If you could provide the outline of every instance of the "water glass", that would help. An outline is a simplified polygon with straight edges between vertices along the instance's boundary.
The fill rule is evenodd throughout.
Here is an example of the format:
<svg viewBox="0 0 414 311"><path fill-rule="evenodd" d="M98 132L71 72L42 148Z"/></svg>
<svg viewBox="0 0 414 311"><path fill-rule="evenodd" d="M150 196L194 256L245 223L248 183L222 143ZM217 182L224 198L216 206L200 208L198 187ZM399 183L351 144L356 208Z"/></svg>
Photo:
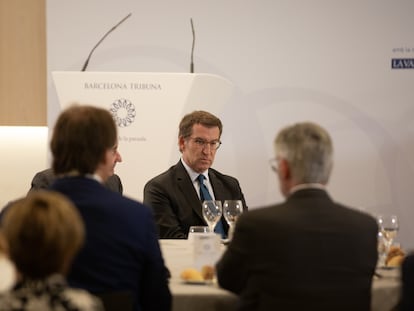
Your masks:
<svg viewBox="0 0 414 311"><path fill-rule="evenodd" d="M194 239L194 235L208 233L210 232L210 230L208 226L191 226L189 229L188 235L188 239L189 241L193 241Z"/></svg>

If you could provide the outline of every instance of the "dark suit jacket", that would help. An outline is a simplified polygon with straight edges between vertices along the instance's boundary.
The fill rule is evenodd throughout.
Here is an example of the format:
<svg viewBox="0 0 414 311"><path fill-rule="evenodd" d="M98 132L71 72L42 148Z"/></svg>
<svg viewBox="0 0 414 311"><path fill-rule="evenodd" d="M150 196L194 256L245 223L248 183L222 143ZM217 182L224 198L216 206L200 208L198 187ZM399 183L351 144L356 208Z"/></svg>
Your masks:
<svg viewBox="0 0 414 311"><path fill-rule="evenodd" d="M56 179L49 189L61 192L72 200L80 212L85 224L86 232L86 242L74 261L68 277L69 285L82 288L96 294L111 292L132 291L135 311L152 310L170 310L171 304L171 296L168 285L167 272L160 249L155 225L151 209L135 201L107 189L94 179L83 177L66 177Z"/></svg>
<svg viewBox="0 0 414 311"><path fill-rule="evenodd" d="M187 238L189 227L199 225L207 225L203 217L201 209L201 203L196 191L190 178L181 161L162 174L155 177L146 183L144 190L144 204L152 207L159 232L159 238ZM210 167L209 172L209 177L214 193L216 200L242 200L244 209L247 210L246 203L238 181L234 178L230 176L224 175ZM226 232L228 231L228 225L222 216L223 225Z"/></svg>
<svg viewBox="0 0 414 311"><path fill-rule="evenodd" d="M401 270L402 284L402 288L400 305L398 310L403 311L410 311L414 310L414 253L410 253L412 254L407 255L403 262Z"/></svg>
<svg viewBox="0 0 414 311"><path fill-rule="evenodd" d="M35 174L32 180L31 185L29 192L33 190L44 189L48 188L52 184L56 177L52 169L48 168ZM104 184L107 188L113 191L118 192L121 194L123 193L123 186L119 176L115 174L108 178L108 179Z"/></svg>
<svg viewBox="0 0 414 311"><path fill-rule="evenodd" d="M241 299L240 310L325 310L370 311L371 284L377 261L377 224L375 219L367 214L334 203L326 192L320 189L306 189L295 192L284 203L270 207L252 210L240 216L236 225L234 236L225 253L216 266L218 281L221 286L240 295Z"/></svg>

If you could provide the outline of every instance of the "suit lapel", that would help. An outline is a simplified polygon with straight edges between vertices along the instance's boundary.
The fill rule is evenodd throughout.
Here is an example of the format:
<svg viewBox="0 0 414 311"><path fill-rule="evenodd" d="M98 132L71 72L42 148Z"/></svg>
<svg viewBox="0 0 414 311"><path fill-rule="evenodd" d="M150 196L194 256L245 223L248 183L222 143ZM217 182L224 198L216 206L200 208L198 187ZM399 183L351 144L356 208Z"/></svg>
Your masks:
<svg viewBox="0 0 414 311"><path fill-rule="evenodd" d="M201 209L201 203L199 198L195 190L192 182L181 161L179 161L176 166L176 174L178 190L180 191L180 196L184 202L185 201L187 205L191 207L195 212L202 220L204 223L204 220Z"/></svg>
<svg viewBox="0 0 414 311"><path fill-rule="evenodd" d="M225 188L221 180L217 178L217 177L213 170L209 170L209 176L210 182L212 186L214 192L214 196L216 200L218 200L222 201L230 198L226 198L226 194L224 191Z"/></svg>

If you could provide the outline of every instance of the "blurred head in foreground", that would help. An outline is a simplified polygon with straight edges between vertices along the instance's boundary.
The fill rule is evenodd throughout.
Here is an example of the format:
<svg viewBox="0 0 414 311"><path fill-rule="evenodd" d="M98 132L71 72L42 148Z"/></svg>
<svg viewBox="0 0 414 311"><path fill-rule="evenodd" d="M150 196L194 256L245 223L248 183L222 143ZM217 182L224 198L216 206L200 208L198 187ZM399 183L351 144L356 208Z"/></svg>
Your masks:
<svg viewBox="0 0 414 311"><path fill-rule="evenodd" d="M9 246L8 251L10 258L15 264L21 276L26 279L43 279L53 274L66 274L75 255L83 244L85 232L82 220L76 208L65 196L55 192L42 190L30 193L27 197L14 202L3 217L2 224L2 231Z"/></svg>

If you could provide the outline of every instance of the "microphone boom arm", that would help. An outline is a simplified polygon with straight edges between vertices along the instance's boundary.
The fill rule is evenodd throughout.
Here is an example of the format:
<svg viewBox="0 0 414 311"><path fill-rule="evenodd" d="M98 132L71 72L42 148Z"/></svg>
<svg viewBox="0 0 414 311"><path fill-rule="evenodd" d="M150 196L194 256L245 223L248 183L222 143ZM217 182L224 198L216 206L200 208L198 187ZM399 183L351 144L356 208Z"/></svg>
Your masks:
<svg viewBox="0 0 414 311"><path fill-rule="evenodd" d="M195 42L195 32L192 17L190 20L191 24L193 40L192 43L191 58L190 69L190 73L194 73L194 65L193 58Z"/></svg>
<svg viewBox="0 0 414 311"><path fill-rule="evenodd" d="M113 31L121 24L133 14L131 13L130 13L125 17L108 31L98 42L93 48L89 54L83 66L81 72L85 71L88 65L90 59L92 55L95 50L108 35Z"/></svg>

